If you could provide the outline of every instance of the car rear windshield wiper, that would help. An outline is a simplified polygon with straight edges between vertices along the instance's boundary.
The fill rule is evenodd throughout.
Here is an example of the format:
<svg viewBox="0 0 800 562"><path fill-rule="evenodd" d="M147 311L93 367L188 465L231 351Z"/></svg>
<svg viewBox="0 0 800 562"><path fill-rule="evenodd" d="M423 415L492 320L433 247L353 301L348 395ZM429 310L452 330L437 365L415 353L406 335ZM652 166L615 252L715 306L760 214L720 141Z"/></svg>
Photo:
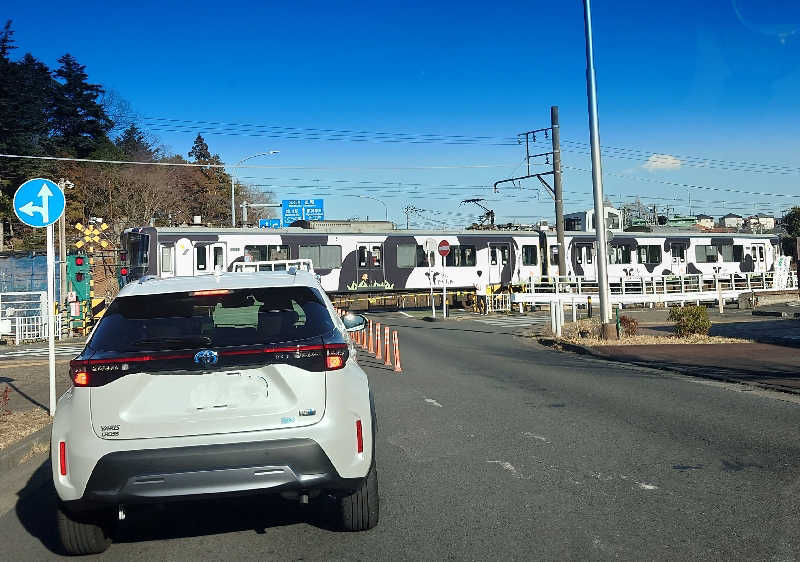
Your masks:
<svg viewBox="0 0 800 562"><path fill-rule="evenodd" d="M196 336L171 337L145 338L133 342L133 346L140 348L165 348L188 347L207 346L211 345L212 341L210 337L194 335Z"/></svg>

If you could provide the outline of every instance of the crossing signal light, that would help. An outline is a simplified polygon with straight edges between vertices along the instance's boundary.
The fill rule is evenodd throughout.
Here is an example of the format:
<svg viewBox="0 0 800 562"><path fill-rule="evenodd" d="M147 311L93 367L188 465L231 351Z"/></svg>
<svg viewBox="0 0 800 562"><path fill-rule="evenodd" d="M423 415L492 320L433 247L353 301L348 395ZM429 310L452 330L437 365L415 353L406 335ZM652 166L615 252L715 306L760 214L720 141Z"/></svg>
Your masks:
<svg viewBox="0 0 800 562"><path fill-rule="evenodd" d="M77 256L75 259L75 265L78 266L82 266L84 263L84 258L80 256Z"/></svg>
<svg viewBox="0 0 800 562"><path fill-rule="evenodd" d="M75 280L78 282L83 282L84 278L84 273L82 272L76 272L75 276Z"/></svg>
<svg viewBox="0 0 800 562"><path fill-rule="evenodd" d="M123 276L123 277L128 275L128 268L126 267L122 267L120 270L120 275Z"/></svg>

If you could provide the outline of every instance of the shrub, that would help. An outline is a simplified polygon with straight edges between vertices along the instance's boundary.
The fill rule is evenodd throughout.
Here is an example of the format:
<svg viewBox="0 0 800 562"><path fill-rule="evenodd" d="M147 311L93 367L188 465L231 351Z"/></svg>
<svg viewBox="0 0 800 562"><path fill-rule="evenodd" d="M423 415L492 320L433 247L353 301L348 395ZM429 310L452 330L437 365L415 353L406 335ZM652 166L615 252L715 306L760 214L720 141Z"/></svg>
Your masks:
<svg viewBox="0 0 800 562"><path fill-rule="evenodd" d="M670 309L668 319L675 323L674 331L677 336L684 336L694 334L708 335L711 327L711 322L709 318L707 309L703 306L687 306L685 307L675 307Z"/></svg>
<svg viewBox="0 0 800 562"><path fill-rule="evenodd" d="M639 325L638 321L634 318L629 316L624 315L620 317L620 324L622 335L631 337L637 335Z"/></svg>

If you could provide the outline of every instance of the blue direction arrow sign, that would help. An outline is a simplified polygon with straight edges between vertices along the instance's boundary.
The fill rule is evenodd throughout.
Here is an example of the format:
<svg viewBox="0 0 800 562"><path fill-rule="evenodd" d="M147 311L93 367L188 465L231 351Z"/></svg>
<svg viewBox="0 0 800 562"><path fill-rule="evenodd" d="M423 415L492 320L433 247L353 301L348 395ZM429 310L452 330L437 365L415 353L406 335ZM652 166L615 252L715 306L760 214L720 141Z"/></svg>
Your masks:
<svg viewBox="0 0 800 562"><path fill-rule="evenodd" d="M47 179L37 178L26 181L20 186L14 196L13 203L15 214L23 223L32 227L42 228L54 223L61 217L65 208L65 196L61 188L55 183Z"/></svg>

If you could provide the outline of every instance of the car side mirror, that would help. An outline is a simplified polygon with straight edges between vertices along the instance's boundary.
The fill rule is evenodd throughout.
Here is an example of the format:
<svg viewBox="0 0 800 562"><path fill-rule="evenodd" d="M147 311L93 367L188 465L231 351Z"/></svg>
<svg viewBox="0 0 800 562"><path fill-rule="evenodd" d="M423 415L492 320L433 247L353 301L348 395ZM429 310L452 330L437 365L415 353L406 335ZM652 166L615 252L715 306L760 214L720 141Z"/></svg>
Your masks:
<svg viewBox="0 0 800 562"><path fill-rule="evenodd" d="M365 329L367 324L367 320L366 317L360 314L347 313L346 315L342 317L342 320L348 333L361 331Z"/></svg>

